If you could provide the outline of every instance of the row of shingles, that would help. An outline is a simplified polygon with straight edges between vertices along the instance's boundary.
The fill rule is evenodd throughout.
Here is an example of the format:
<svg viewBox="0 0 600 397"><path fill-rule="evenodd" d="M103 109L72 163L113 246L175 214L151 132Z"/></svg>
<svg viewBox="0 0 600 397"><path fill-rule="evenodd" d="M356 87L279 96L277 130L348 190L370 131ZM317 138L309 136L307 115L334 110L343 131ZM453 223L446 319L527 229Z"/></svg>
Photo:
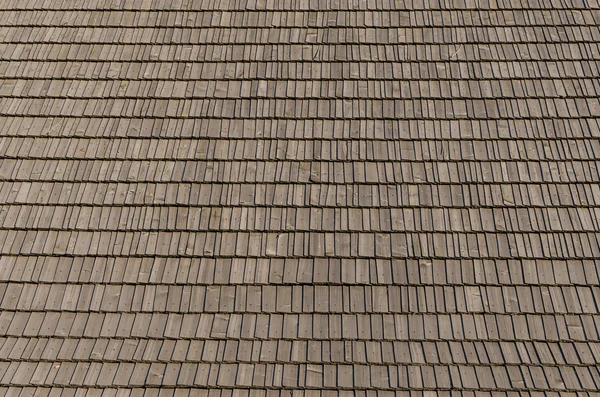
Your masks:
<svg viewBox="0 0 600 397"><path fill-rule="evenodd" d="M239 9L223 11L195 11L167 10L142 12L138 11L90 10L83 14L79 11L36 10L32 11L0 11L0 18L5 26L110 27L150 27L154 28L189 27L197 28L226 26L231 27L263 27L267 26L288 27L315 27L323 25L337 27L353 27L394 28L405 27L444 28L460 26L465 27L483 27L498 26L517 27L548 26L558 29L574 27L583 29L587 26L596 26L600 21L592 9L584 9L577 13L562 9L547 9L515 10L511 9L443 10L408 10L378 11L337 10L311 11L301 10L287 11L243 10ZM5 15L11 18L1 18Z"/></svg>
<svg viewBox="0 0 600 397"><path fill-rule="evenodd" d="M600 85L597 79L561 79L525 80L512 79L508 80L422 80L294 80L279 79L275 80L188 80L107 80L5 79L0 91L0 98L67 98L76 97L80 99L116 98L193 99L219 98L224 99L248 98L291 99L332 99L336 98L353 99L439 99L526 98L585 98L598 96Z"/></svg>
<svg viewBox="0 0 600 397"><path fill-rule="evenodd" d="M526 233L350 233L302 232L141 232L97 232L40 230L42 231L0 231L0 239L5 241L1 251L3 255L69 255L115 256L130 255L144 257L150 256L217 257L293 257L300 258L310 256L322 257L326 256L372 258L412 258L469 259L473 258L528 259L593 259L599 256L599 234L594 232Z"/></svg>
<svg viewBox="0 0 600 397"><path fill-rule="evenodd" d="M48 182L57 181L103 183L177 182L182 183L269 184L282 183L291 184L320 183L338 185L385 185L402 183L417 184L460 184L551 183L555 184L574 183L594 183L599 180L598 160L546 161L383 161L280 161L188 160L184 161L168 160L143 161L115 160L108 161L98 160L14 159L0 159L0 179L4 181Z"/></svg>
<svg viewBox="0 0 600 397"><path fill-rule="evenodd" d="M503 140L507 141L568 139L576 142L583 139L595 139L600 133L600 124L593 118L537 119L467 120L409 120L403 119L377 120L357 119L347 120L315 119L285 120L269 119L261 120L245 118L230 120L217 118L173 119L94 117L73 118L32 116L28 117L2 117L2 137L21 137L44 138L54 137L90 139L106 138L165 139L255 139L259 141L277 139L310 141L315 140L355 141L359 140L396 141L400 142L413 141L426 142L439 140L468 141Z"/></svg>
<svg viewBox="0 0 600 397"><path fill-rule="evenodd" d="M527 315L459 314L452 315L412 314L276 314L188 313L184 314L172 313L40 312L19 312L5 311L2 315L3 329L7 336L91 338L121 338L130 336L137 338L180 338L189 339L198 338L227 337L231 339L302 339L345 340L349 339L372 340L434 340L455 341L483 339L487 340L520 341L532 340L543 341L597 341L598 316L557 315L553 316Z"/></svg>
<svg viewBox="0 0 600 397"><path fill-rule="evenodd" d="M489 391L481 390L471 391L449 390L397 390L393 391L385 390L321 390L279 389L215 388L207 389L187 387L171 388L154 387L142 388L120 388L108 389L88 388L84 389L64 387L26 387L13 386L9 387L0 387L0 392L5 393L9 397L191 397L289 397L293 396L304 397L349 397L353 396L362 397L421 397L425 396L454 397L489 397L512 396L533 397L540 393L533 391ZM558 397L563 395L571 397L597 397L598 393L590 392L563 392L551 391L544 394L553 397Z"/></svg>
<svg viewBox="0 0 600 397"><path fill-rule="evenodd" d="M352 391L357 388L374 390L426 390L513 391L522 390L543 392L554 391L590 392L598 390L593 378L597 373L593 367L507 366L402 366L287 364L213 364L145 363L141 364L125 363L62 363L57 369L54 363L13 363L7 366L4 385L19 386L121 387L192 387L217 388L297 388L317 390L343 390Z"/></svg>
<svg viewBox="0 0 600 397"><path fill-rule="evenodd" d="M125 138L1 137L0 142L0 158L27 159L129 160L170 160L175 157L179 160L233 160L262 161L267 160L326 161L520 161L591 160L600 152L600 142L595 138L569 139L562 138L550 139L539 139L529 138L513 140L501 139L452 139L404 140L336 139L249 139L245 138L227 139L154 138L150 139Z"/></svg>
<svg viewBox="0 0 600 397"><path fill-rule="evenodd" d="M526 60L505 61L501 60L470 62L449 59L442 61L407 61L400 63L375 61L335 62L323 62L309 61L305 62L249 61L224 62L149 61L125 60L109 62L82 60L78 62L69 61L25 60L4 61L0 65L0 75L8 79L61 79L108 80L119 79L131 81L144 80L175 80L180 81L248 79L253 80L304 80L308 81L333 80L353 81L357 80L374 81L391 80L432 81L461 80L495 81L508 80L512 81L531 80L534 85L538 80L562 79L566 81L595 78L598 74L598 63L593 60L556 60L552 61Z"/></svg>
<svg viewBox="0 0 600 397"><path fill-rule="evenodd" d="M92 32L90 27L47 26L41 27L14 26L2 28L5 43L36 43L111 44L176 44L181 45L219 43L251 44L266 43L276 44L284 42L288 44L303 43L344 44L360 42L362 44L395 44L399 42L433 44L486 43L484 44L515 43L596 43L599 34L593 27L579 26L575 28L550 26L520 27L462 27L428 28L424 27L386 28L341 27L335 25L324 28L286 27L227 27L191 28L175 27L155 28L95 27Z"/></svg>
<svg viewBox="0 0 600 397"><path fill-rule="evenodd" d="M220 61L234 62L245 61L311 62L316 60L327 63L337 61L351 62L362 61L386 62L423 61L445 62L450 60L459 61L493 61L500 58L510 61L516 61L525 59L537 61L571 60L575 61L600 59L600 48L596 42L567 43L541 43L505 43L482 46L480 43L455 45L447 44L420 44L412 43L393 46L382 44L341 44L337 45L313 44L191 44L187 45L165 44L88 44L6 43L0 45L3 61L20 61L45 59L53 61L123 61L135 58L138 62L145 61L211 62Z"/></svg>
<svg viewBox="0 0 600 397"><path fill-rule="evenodd" d="M29 0L22 2L11 0L4 0L0 6L1 9L24 10L110 10L116 9L149 11L156 10L213 10L217 11L238 10L244 9L261 11L282 10L310 10L315 11L338 10L384 11L405 10L444 9L449 8L443 3L432 3L422 0L414 0L409 3L398 3L392 0L362 0L358 1L346 0L332 0L321 2L314 0L287 0L282 3L271 0L243 0L223 2L219 0L211 0L198 4L191 2L176 1L172 3L166 0L97 0L83 4L73 0L66 0L57 4L49 0ZM452 9L460 10L497 9L527 10L536 9L590 9L589 3L577 0L561 1L553 0L550 4L537 1L529 3L525 8L522 3L515 1L498 1L492 0L479 4L472 1L465 1L454 3ZM599 8L597 4L593 8Z"/></svg>
<svg viewBox="0 0 600 397"><path fill-rule="evenodd" d="M157 313L55 312L45 311L21 312L3 311L0 315L3 334L10 337L43 338L54 337L76 339L84 338L199 339L266 340L322 340L433 341L468 341L485 340L526 342L532 340L542 342L597 342L599 338L598 330L599 316L586 315L464 314L357 314L328 314L306 313L302 314L210 313Z"/></svg>
<svg viewBox="0 0 600 397"><path fill-rule="evenodd" d="M62 206L30 206L13 205L0 207L0 229L13 230L27 230L33 228L38 230L117 231L139 231L156 232L167 231L252 231L263 232L284 231L307 232L311 231L342 232L493 232L500 230L505 233L536 232L593 232L600 229L600 210L587 207L529 208L388 208L384 209L364 208L329 208L209 207L144 207Z"/></svg>
<svg viewBox="0 0 600 397"><path fill-rule="evenodd" d="M243 258L228 259L167 257L163 258L113 257L89 257L3 256L0 260L0 280L5 282L28 283L68 283L74 285L85 285L91 283L97 285L151 285L160 286L183 285L188 286L268 286L286 285L327 286L433 286L441 287L466 286L502 286L506 287L549 286L557 287L573 285L594 286L599 284L598 260L487 260L407 260L316 258L293 259ZM508 289L513 297L515 292ZM516 302L524 305L528 302Z"/></svg>
<svg viewBox="0 0 600 397"><path fill-rule="evenodd" d="M32 363L15 362L10 364L0 362L0 368L4 369L3 384L23 386L118 387L135 387L145 386L227 388L241 387L264 388L304 388L316 390L353 390L357 388L381 390L465 390L512 391L519 390L552 391L596 391L598 386L593 379L599 375L595 367L511 366L448 366L444 365L430 366L407 365L403 366L308 364L239 364L147 363L78 363L62 362L57 369L55 363Z"/></svg>
<svg viewBox="0 0 600 397"><path fill-rule="evenodd" d="M442 32L438 29L456 29L454 33L465 35L476 35L481 34L493 40L509 36L528 39L537 35L532 26L548 30L553 35L545 40L584 40L585 35L592 36L596 33L588 28L595 25L593 12L589 10L581 10L575 18L570 11L552 10L537 11L542 16L529 23L525 23L524 13L519 15L517 23L514 17L506 21L498 20L497 11L489 10L489 16L479 9L477 18L457 18L458 11L442 11L425 13L421 11L385 12L365 12L355 11L349 14L345 12L269 11L252 12L248 10L237 10L238 12L149 12L116 12L110 13L109 21L101 22L98 17L104 12L87 11L82 15L80 11L66 11L54 13L51 18L36 23L31 17L31 13L23 12L13 22L3 26L13 27L13 32L31 32L51 26L60 29L69 29L73 27L91 27L135 29L155 28L148 33L160 37L173 31L184 30L190 27L197 29L193 34L201 34L203 28L213 28L209 34L218 33L220 29L260 29L267 26L272 26L275 32L280 29L309 27L314 35L324 25L329 29L365 30L368 37L386 40L384 30L391 29L398 32L403 39L407 32L410 38L413 31L417 34L416 41L432 39ZM36 12L36 16L44 18L46 14L42 12ZM125 17L125 21L116 21L120 15ZM556 26L556 20L561 20L560 27ZM490 37L489 32L495 32L494 37ZM495 19L495 25L490 23L491 19ZM101 29L94 32L99 35ZM62 38L69 37L63 33ZM46 40L52 36L45 35ZM497 27L507 27L501 30ZM23 38L28 39L26 33ZM277 36L273 33L269 36Z"/></svg>
<svg viewBox="0 0 600 397"><path fill-rule="evenodd" d="M588 286L518 286L514 287L466 286L313 286L301 285L287 286L206 286L200 285L184 286L150 285L38 284L3 283L0 290L3 296L0 305L1 310L25 312L31 311L80 312L100 311L110 313L148 312L175 313L266 313L288 314L295 313L312 314L373 313L400 314L404 313L453 314L469 313L478 314L572 314L595 315L600 307L600 288Z"/></svg>
<svg viewBox="0 0 600 397"><path fill-rule="evenodd" d="M577 98L503 99L451 99L378 100L356 99L351 100L337 99L149 99L144 98L108 99L18 98L6 98L0 98L0 116L84 117L167 118L213 118L236 119L244 118L267 119L351 119L392 120L399 118L414 120L431 119L446 120L469 119L485 120L559 118L596 118L600 113L600 100L596 97Z"/></svg>
<svg viewBox="0 0 600 397"><path fill-rule="evenodd" d="M341 364L348 363L381 365L386 364L448 364L487 365L508 363L512 365L521 363L529 365L594 365L600 360L597 342L499 341L440 341L312 340L266 339L262 340L209 338L148 339L138 338L112 339L103 337L97 338L78 338L2 337L0 341L0 352L7 360L53 362L57 361L78 362L159 362L194 363L219 361L226 363L240 362L249 363L312 363Z"/></svg>
<svg viewBox="0 0 600 397"><path fill-rule="evenodd" d="M366 184L348 184L344 185L271 183L265 184L177 183L160 182L144 183L123 182L119 183L45 182L25 182L5 182L0 190L0 202L4 205L23 204L35 204L41 206L75 206L88 207L101 205L108 208L146 206L150 208L187 206L194 207L226 207L225 211L233 211L233 207L300 208L311 207L326 210L349 207L369 210L374 207L388 209L421 208L497 208L503 209L530 207L593 207L593 212L598 204L598 188L597 184L577 183L507 183L502 185L445 183L435 185L408 183L400 185Z"/></svg>
<svg viewBox="0 0 600 397"><path fill-rule="evenodd" d="M87 99L39 97L33 98L12 98L2 97L0 101L0 115L7 116L83 117L170 118L215 118L234 119L247 118L270 119L354 119L393 120L398 118L419 120L426 119L449 120L465 119L492 120L510 119L571 118L594 118L600 115L600 100L596 97L560 98L517 98L483 99L458 98L454 99L345 99L337 98L315 99L277 98L241 99L225 98L184 99L128 98L93 98Z"/></svg>

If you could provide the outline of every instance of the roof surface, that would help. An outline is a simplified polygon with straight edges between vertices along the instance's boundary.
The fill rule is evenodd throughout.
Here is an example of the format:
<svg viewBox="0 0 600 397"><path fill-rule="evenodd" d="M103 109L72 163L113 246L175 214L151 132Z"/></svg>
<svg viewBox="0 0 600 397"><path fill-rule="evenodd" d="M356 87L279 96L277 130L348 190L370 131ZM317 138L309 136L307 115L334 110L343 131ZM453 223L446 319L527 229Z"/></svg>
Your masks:
<svg viewBox="0 0 600 397"><path fill-rule="evenodd" d="M600 9L597 1L213 0L2 0L0 10L0 395L16 397L425 397L442 396L593 395L600 387L600 186L600 47Z"/></svg>

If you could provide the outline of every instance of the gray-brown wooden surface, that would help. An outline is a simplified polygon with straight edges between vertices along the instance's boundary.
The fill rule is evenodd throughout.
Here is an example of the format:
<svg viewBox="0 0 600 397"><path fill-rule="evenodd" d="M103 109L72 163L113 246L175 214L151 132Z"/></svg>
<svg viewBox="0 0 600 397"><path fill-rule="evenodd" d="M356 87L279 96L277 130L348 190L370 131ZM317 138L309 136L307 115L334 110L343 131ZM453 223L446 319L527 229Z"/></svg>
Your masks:
<svg viewBox="0 0 600 397"><path fill-rule="evenodd" d="M600 387L600 7L597 0L494 1L320 0L0 0L0 397L275 397L592 396Z"/></svg>

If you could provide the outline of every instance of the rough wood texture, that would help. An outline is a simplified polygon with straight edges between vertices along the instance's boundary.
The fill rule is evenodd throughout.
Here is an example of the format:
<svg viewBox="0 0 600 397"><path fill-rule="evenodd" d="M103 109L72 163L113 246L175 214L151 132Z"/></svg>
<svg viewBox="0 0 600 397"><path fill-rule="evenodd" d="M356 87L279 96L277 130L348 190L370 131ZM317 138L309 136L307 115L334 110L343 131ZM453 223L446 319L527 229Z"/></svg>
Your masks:
<svg viewBox="0 0 600 397"><path fill-rule="evenodd" d="M597 0L496 1L295 0L0 0L0 396L16 397L352 397L597 396L600 385L600 7Z"/></svg>

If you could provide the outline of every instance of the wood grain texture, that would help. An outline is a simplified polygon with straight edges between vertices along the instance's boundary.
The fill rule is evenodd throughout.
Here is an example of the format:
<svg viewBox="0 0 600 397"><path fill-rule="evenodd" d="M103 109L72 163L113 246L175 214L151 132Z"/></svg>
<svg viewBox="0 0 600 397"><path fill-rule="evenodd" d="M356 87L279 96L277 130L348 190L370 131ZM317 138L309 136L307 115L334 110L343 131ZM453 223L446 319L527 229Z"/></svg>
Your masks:
<svg viewBox="0 0 600 397"><path fill-rule="evenodd" d="M0 396L26 397L306 397L597 396L600 385L600 42L598 0L537 1L259 0L0 0Z"/></svg>

